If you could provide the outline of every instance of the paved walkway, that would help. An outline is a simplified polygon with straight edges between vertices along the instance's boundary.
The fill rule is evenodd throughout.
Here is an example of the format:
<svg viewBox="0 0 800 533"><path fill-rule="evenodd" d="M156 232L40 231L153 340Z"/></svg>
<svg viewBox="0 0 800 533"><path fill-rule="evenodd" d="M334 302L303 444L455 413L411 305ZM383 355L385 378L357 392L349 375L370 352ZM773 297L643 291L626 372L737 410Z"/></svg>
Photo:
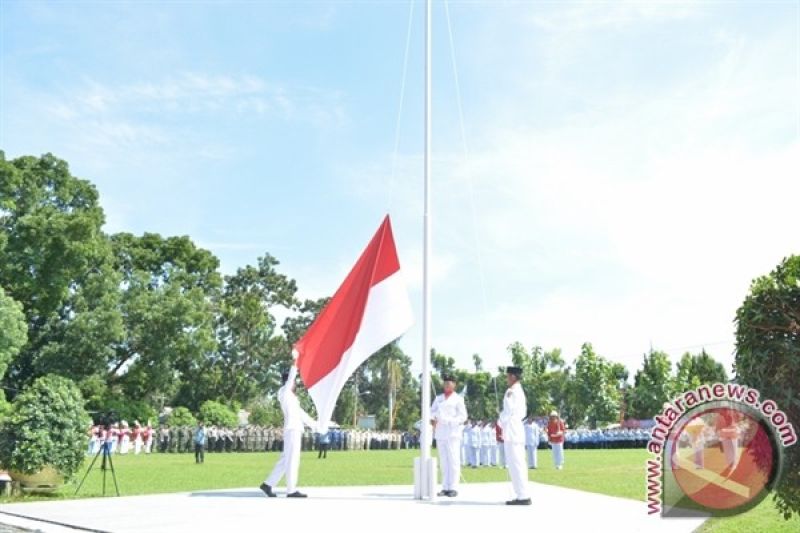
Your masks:
<svg viewBox="0 0 800 533"><path fill-rule="evenodd" d="M235 531L268 531L281 524L285 531L322 531L353 530L353 524L361 524L358 530L412 533L427 531L494 531L519 521L530 526L519 531L600 532L691 532L702 524L703 519L664 519L647 515L645 503L531 482L533 505L526 507L507 507L501 503L509 497L509 483L482 483L463 485L459 498L419 502L412 499L411 486L327 487L308 487L309 499L286 499L281 492L278 498L268 499L256 488L126 497L8 504L0 506L0 523L46 532L73 532L82 530L109 532L231 533Z"/></svg>

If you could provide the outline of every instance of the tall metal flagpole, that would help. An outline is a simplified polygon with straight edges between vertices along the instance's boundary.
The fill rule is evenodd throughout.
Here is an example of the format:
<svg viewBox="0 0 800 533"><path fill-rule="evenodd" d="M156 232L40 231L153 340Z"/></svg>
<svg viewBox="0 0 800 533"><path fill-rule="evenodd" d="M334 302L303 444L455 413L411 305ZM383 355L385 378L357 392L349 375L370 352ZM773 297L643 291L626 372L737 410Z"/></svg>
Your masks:
<svg viewBox="0 0 800 533"><path fill-rule="evenodd" d="M431 116L431 0L426 0L425 11L425 77L424 134L424 239L423 262L423 317L422 348L422 367L421 390L422 394L421 417L421 454L418 462L415 496L419 499L432 498L432 491L434 470L431 463L430 407L431 403L430 357L431 345L430 337L431 321L431 289L429 275L431 248L430 176Z"/></svg>

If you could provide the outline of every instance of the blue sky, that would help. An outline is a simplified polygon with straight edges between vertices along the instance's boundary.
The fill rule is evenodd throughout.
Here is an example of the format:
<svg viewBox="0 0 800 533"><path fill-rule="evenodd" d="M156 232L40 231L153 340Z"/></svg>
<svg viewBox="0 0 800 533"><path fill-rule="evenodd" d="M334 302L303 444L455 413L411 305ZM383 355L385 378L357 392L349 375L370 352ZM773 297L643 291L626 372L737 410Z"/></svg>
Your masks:
<svg viewBox="0 0 800 533"><path fill-rule="evenodd" d="M571 360L583 341L592 341L599 353L635 369L651 344L674 355L703 346L729 366L733 359L733 318L751 279L772 269L782 257L799 251L796 205L800 192L800 2L451 2L450 10L468 150L463 149L444 3L434 5L434 345L466 366L478 351L491 367L507 363L506 346L513 341L561 348ZM422 3L414 5L404 107L398 114L410 3L406 2L3 2L0 17L0 146L10 157L51 152L69 161L73 173L97 184L107 216L107 230L189 235L219 256L227 273L269 251L309 298L331 294L388 210L391 214L412 297L419 311L421 255ZM416 327L402 341L407 352L418 359L421 333Z"/></svg>

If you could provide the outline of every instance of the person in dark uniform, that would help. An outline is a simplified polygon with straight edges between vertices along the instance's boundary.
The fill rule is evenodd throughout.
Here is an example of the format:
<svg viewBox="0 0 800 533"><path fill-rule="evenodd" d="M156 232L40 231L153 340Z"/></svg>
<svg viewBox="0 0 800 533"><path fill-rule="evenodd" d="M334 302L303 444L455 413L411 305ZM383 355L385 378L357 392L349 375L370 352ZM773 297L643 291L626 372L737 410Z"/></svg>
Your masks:
<svg viewBox="0 0 800 533"><path fill-rule="evenodd" d="M318 435L318 458L327 458L327 452L330 446L331 436L331 432L326 432Z"/></svg>

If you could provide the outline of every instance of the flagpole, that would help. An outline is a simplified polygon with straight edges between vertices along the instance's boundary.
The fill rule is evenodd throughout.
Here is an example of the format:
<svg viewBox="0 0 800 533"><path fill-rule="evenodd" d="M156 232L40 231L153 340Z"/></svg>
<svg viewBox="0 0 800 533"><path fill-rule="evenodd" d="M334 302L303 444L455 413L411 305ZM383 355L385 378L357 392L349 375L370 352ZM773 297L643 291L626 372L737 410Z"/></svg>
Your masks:
<svg viewBox="0 0 800 533"><path fill-rule="evenodd" d="M431 289L429 275L431 248L430 172L431 164L430 158L431 136L431 0L425 0L425 70L424 141L424 238L423 261L423 324L422 341L421 416L422 420L421 429L420 457L415 490L415 496L420 499L432 498L433 472L431 465L430 411L431 399L430 359L431 343L430 339L431 321Z"/></svg>

